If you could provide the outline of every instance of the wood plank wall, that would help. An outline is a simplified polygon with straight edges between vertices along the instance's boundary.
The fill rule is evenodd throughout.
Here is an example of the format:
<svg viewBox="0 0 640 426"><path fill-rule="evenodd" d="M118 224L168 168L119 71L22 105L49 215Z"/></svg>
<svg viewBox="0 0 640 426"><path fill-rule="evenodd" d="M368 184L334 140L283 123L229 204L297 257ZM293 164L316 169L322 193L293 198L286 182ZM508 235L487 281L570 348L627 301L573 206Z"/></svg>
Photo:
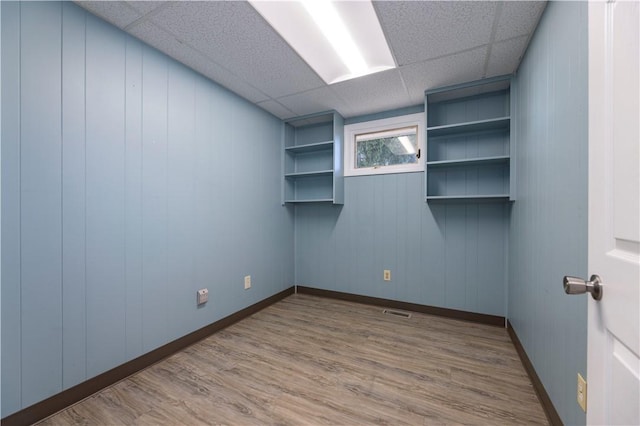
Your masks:
<svg viewBox="0 0 640 426"><path fill-rule="evenodd" d="M297 206L295 226L296 284L315 288L506 317L506 283L508 224L508 205L504 203L424 203L424 173L396 174L345 178L345 206ZM391 269L391 282L383 281L383 269Z"/></svg>
<svg viewBox="0 0 640 426"><path fill-rule="evenodd" d="M277 293L293 284L293 211L280 205L280 165L281 121L69 2L2 2L2 418ZM209 303L196 308L196 289L209 288ZM243 289L243 276L252 275L253 287L249 292Z"/></svg>
<svg viewBox="0 0 640 426"><path fill-rule="evenodd" d="M518 151L513 161L517 162L517 200L513 205L510 234L509 319L564 424L585 424L585 415L576 402L576 373L586 374L587 323L587 298L564 295L562 280L564 275L587 276L587 156L588 142L587 57L587 3L575 3L549 2L514 81L515 98L517 111L515 125Z"/></svg>

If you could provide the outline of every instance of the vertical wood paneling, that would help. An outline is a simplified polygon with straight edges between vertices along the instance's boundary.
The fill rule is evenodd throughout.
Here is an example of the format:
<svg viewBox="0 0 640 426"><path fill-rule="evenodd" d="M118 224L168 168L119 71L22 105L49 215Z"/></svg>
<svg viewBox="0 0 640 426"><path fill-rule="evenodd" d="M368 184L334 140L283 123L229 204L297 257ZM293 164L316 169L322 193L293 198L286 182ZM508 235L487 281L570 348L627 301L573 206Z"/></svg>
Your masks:
<svg viewBox="0 0 640 426"><path fill-rule="evenodd" d="M447 205L440 203L424 203L421 218L421 249L423 266L421 270L422 276L421 300L427 305L444 307L445 303L446 275L445 276L446 253L444 249L446 238L445 234Z"/></svg>
<svg viewBox="0 0 640 426"><path fill-rule="evenodd" d="M398 205L403 209L406 215L406 219L399 218L399 225L403 231L397 235L400 244L405 244L405 250L403 256L405 264L404 294L407 300L424 300L422 297L422 289L424 286L425 278L422 274L423 263L422 230L422 218L425 214L426 210L426 205L422 197L414 197L413 194L424 194L424 179L413 179L411 175L405 174L399 183L398 191L403 194L400 199L404 201Z"/></svg>
<svg viewBox="0 0 640 426"><path fill-rule="evenodd" d="M586 299L568 297L562 292L561 282L564 275L587 276L587 104L587 6L582 3L549 3L544 13L514 82L516 111L516 180L518 199L512 206L509 248L509 318L556 409L565 424L585 424L585 415L575 401L575 376L586 371Z"/></svg>
<svg viewBox="0 0 640 426"><path fill-rule="evenodd" d="M280 206L280 121L250 104L69 3L45 2L22 3L2 2L2 11L2 417L150 350L294 284L293 209ZM194 289L208 286L211 300L204 307L196 308ZM333 232L319 249L323 256L338 256ZM336 227L339 209L331 209L327 217L317 216L325 229ZM255 279L251 292L242 289L242 277L247 273ZM322 272L335 279L336 273L320 264ZM354 277L361 273L351 265L346 266ZM365 251L373 249L373 241L365 241ZM360 230L371 235L366 223Z"/></svg>
<svg viewBox="0 0 640 426"><path fill-rule="evenodd" d="M168 282L167 295L169 300L168 311L169 337L176 338L189 331L190 315L183 315L193 306L197 289L195 279L194 248L194 228L191 216L194 210L195 170L195 80L189 76L187 69L177 63L170 63L168 71L168 97L167 172L168 176L167 247L167 278Z"/></svg>
<svg viewBox="0 0 640 426"><path fill-rule="evenodd" d="M350 181L355 181L356 185L355 191L357 195L354 205L356 218L356 225L353 230L356 236L354 251L347 256L343 254L339 257L340 261L346 261L355 262L356 268L352 284L357 293L362 291L369 292L375 289L374 284L380 285L380 265L376 263L375 254L375 247L376 225L375 220L374 211L376 193L374 185L367 185L366 178L352 178L347 180ZM301 216L296 216L296 222L301 219ZM312 279L306 279L311 284L313 284ZM342 211L352 207L345 206ZM349 204L350 200L345 200L345 204ZM345 185L349 184L346 180Z"/></svg>
<svg viewBox="0 0 640 426"><path fill-rule="evenodd" d="M232 276L230 280L230 293L235 296L234 303L239 304L249 304L257 297L258 291L245 291L243 285L243 276L251 275L252 286L258 287L263 285L265 278L262 274L264 259L257 243L261 239L260 210L253 205L256 200L260 200L257 204L263 204L265 195L260 193L257 181L263 164L260 154L260 136L256 119L244 123L242 118L247 116L251 107L247 102L233 102L233 120L244 124L233 127L231 142L231 158L238 159L247 167L233 167L231 171L232 204L241 212L246 212L246 221L231 221L233 233L229 248L232 256ZM247 174L247 168L251 168L252 172Z"/></svg>
<svg viewBox="0 0 640 426"><path fill-rule="evenodd" d="M169 302L167 291L168 282L167 275L168 254L167 249L167 185L168 181L167 168L167 101L168 67L167 60L155 51L144 49L142 60L143 73L142 124L143 137L142 142L142 214L144 219L142 224L143 250L142 264L143 268L143 302L142 306L143 316L143 352L159 347L165 340L164 335L168 327L167 311Z"/></svg>
<svg viewBox="0 0 640 426"><path fill-rule="evenodd" d="M253 236L250 230L255 229L255 219L243 223L234 221L230 223L232 233L228 248L231 253L231 257L239 260L232 263L232 269L228 288L234 304L249 299L249 293L240 287L243 277L247 275L252 275L252 285L257 285L257 276L249 270L249 266L245 260L244 256L251 256L252 246L251 240ZM232 168L229 183L232 189L232 196L231 203L242 211L253 209L249 202L253 195L257 195L254 189L255 182L252 186L249 181L250 177L243 168ZM253 148L248 145L249 125L232 129L231 134L230 150L232 158L241 158L248 164L256 165L257 157ZM237 120L242 114L243 105L234 103L232 107L233 121ZM243 188L247 188L247 192L242 192Z"/></svg>
<svg viewBox="0 0 640 426"><path fill-rule="evenodd" d="M21 7L21 49L32 53L21 57L21 78L20 82L21 108L21 243L22 403L28 405L62 389L62 341L59 337L62 330L62 264L61 143L61 3L47 3L43 4L23 3ZM43 351L49 354L48 363L43 363L39 357Z"/></svg>
<svg viewBox="0 0 640 426"><path fill-rule="evenodd" d="M2 413L15 411L22 407L21 370L21 273L20 262L21 242L20 166L20 124L21 120L20 77L20 2L1 2L1 54L2 114L1 133L2 212L1 216L2 238L1 292L2 296L1 318L2 360L1 366L2 388Z"/></svg>
<svg viewBox="0 0 640 426"><path fill-rule="evenodd" d="M91 376L101 373L126 360L125 317L126 313L124 188L125 182L125 36L106 23L88 15L86 33L86 215L87 345L87 374Z"/></svg>
<svg viewBox="0 0 640 426"><path fill-rule="evenodd" d="M506 270L508 235L508 228L504 225L510 220L507 212L508 206L503 204L479 204L478 209L477 252L477 278L483 280L483 285L477 288L476 296L478 305L483 306L487 314L503 315L507 299L504 293L507 283ZM496 271L502 271L502 274L497 274ZM502 298L498 296L502 293Z"/></svg>
<svg viewBox="0 0 640 426"><path fill-rule="evenodd" d="M254 129L255 133L261 135L258 139L258 154L261 159L259 168L256 172L260 183L256 186L260 194L259 201L259 207L260 215L266 219L270 216L270 207L273 199L278 197L278 193L274 194L265 186L265 182L269 177L272 179L279 177L271 175L272 166L273 162L279 163L279 156L273 156L267 155L267 150L271 151L269 144L264 143L268 140L271 131L270 126L266 125L264 117L257 117L254 121L256 125ZM264 251L257 251L256 254L258 261L257 266L261 284L272 279L271 255ZM257 223L259 230L256 242L256 247L263 247L268 246L269 236L268 226L264 220L258 220ZM254 296L256 301L262 299L268 295L264 293L266 288L263 284L255 288ZM271 161L266 160L270 158Z"/></svg>
<svg viewBox="0 0 640 426"><path fill-rule="evenodd" d="M337 217L336 220L334 244L332 248L332 255L334 278L334 287L342 283L342 288L331 288L336 291L350 292L349 287L352 279L353 269L352 262L343 262L337 261L337 255L338 257L343 249L347 252L351 252L352 248L352 237L351 230L353 225L351 218L350 210L344 211L344 206L334 206L334 213ZM346 196L351 196L351 192L345 188L345 192Z"/></svg>
<svg viewBox="0 0 640 426"><path fill-rule="evenodd" d="M394 282L400 283L403 275L399 269L397 261L398 242L396 236L398 231L397 208L399 200L397 190L398 179L390 180L380 176L380 181L378 187L381 190L376 198L380 211L376 218L376 223L383 225L378 228L379 236L385 244L376 244L377 251L376 264L383 266L382 270L389 269L392 271L392 281L386 283L383 279L379 267L377 273L377 282L380 283L380 295L384 297L396 298L396 292L399 290L397 285L393 285ZM396 271L395 276L399 281L394 281L393 271Z"/></svg>
<svg viewBox="0 0 640 426"><path fill-rule="evenodd" d="M63 319L63 388L68 388L82 382L86 377L86 336L87 314L86 310L85 243L85 113L85 14L67 2L62 5L62 183L63 303L62 307Z"/></svg>
<svg viewBox="0 0 640 426"><path fill-rule="evenodd" d="M240 207L247 211L253 209L253 220L245 222L247 226L243 226L248 233L245 240L249 246L247 253L251 261L244 261L247 274L251 274L252 278L253 291L244 291L242 285L243 297L243 304L260 300L261 294L264 288L264 284L267 280L266 267L266 255L261 248L264 242L265 226L261 218L266 217L267 205L271 202L267 198L259 183L262 178L265 167L264 156L264 146L263 141L265 129L260 125L261 117L255 117L247 128L248 132L243 139L245 143L239 145L247 151L252 151L246 157L253 170L249 175L252 176L252 183L246 186L238 194L251 194L240 203ZM243 116L247 116L252 107L250 103L240 102L238 112ZM258 205L253 207L256 200Z"/></svg>
<svg viewBox="0 0 640 426"><path fill-rule="evenodd" d="M478 279L479 245L479 228L485 224L481 223L478 211L480 206L476 204L470 204L466 206L465 217L465 277L465 307L473 311L477 311L479 306L478 301L478 292L486 289L481 290L473 282ZM500 280L502 274L493 274L486 278L504 282L504 280ZM499 239L500 233L488 237ZM499 293L493 295L498 297ZM484 305L482 309L487 309Z"/></svg>
<svg viewBox="0 0 640 426"><path fill-rule="evenodd" d="M376 176L350 177L345 179L345 204L340 210L324 205L312 206L302 205L296 207L296 283L301 285L489 314L505 315L506 268L505 263L508 222L504 204L424 204L421 173ZM392 282L384 282L382 275L384 269L392 269ZM482 275L481 270L491 272Z"/></svg>
<svg viewBox="0 0 640 426"><path fill-rule="evenodd" d="M213 285L211 278L216 272L225 269L215 264L220 256L215 257L215 248L218 243L213 227L216 203L213 188L221 183L215 181L213 177L216 172L211 166L214 156L212 109L213 90L204 78L195 78L195 111L194 115L195 171L198 178L194 183L194 198L199 201L195 204L193 225L195 237L194 248L195 272L195 288L208 288L212 295L218 290ZM206 324L206 320L215 307L216 302L212 297L211 302L199 307L196 311L192 327L197 329L200 324Z"/></svg>
<svg viewBox="0 0 640 426"><path fill-rule="evenodd" d="M466 305L466 274L465 270L467 265L466 240L466 206L462 204L447 204L446 209L445 236L445 278L446 282L445 289L445 307L455 309L464 310Z"/></svg>
<svg viewBox="0 0 640 426"><path fill-rule="evenodd" d="M244 255L233 250L235 242L232 221L234 214L234 188L232 187L234 162L229 160L229 154L235 141L233 127L228 123L234 123L237 118L232 108L233 100L229 94L215 86L209 87L213 94L210 108L211 134L208 143L211 143L210 161L211 185L210 190L212 195L208 223L209 247L207 259L209 275L210 295L210 308L223 315L231 313L237 301L243 275L236 268L235 257ZM217 298L216 294L226 294L234 303L221 303ZM250 214L244 211L243 217Z"/></svg>
<svg viewBox="0 0 640 426"><path fill-rule="evenodd" d="M293 284L293 210L280 206L280 163L281 121L68 2L2 2L2 273L2 417L159 346L248 306ZM210 288L210 301L203 307L196 307L195 290L204 286ZM255 286L249 291L243 290L242 277L251 273Z"/></svg>
<svg viewBox="0 0 640 426"><path fill-rule="evenodd" d="M143 299L142 276L142 127L142 55L143 45L137 40L127 36L126 42L125 109L126 113L125 132L125 244L126 264L125 271L126 293L126 352L127 360L143 354L142 337L143 312L141 308Z"/></svg>
<svg viewBox="0 0 640 426"><path fill-rule="evenodd" d="M281 135L282 124L273 120L265 114L259 119L260 127L257 131L262 135L260 144L263 167L261 169L260 190L264 198L260 205L264 210L264 219L260 221L263 238L260 247L271 247L277 244L281 244L288 235L290 239L278 250L262 250L264 272L267 282L276 282L281 283L283 289L287 288L286 283L294 284L293 279L287 279L287 266L293 259L293 222L288 223L288 230L282 235L283 227L271 225L280 222L284 208L277 202L280 196L280 189L273 187L272 182L279 181L281 177L280 160L281 151L274 149L270 141L280 139ZM270 290L268 286L260 286L260 299L270 295Z"/></svg>
<svg viewBox="0 0 640 426"><path fill-rule="evenodd" d="M395 256L395 277L397 284L395 287L394 298L401 294L407 295L409 291L407 287L408 276L411 276L411 269L412 265L408 262L408 256L407 243L410 239L407 227L408 225L408 213L409 203L395 203L396 212L395 231L393 237L395 241L396 250L394 254ZM394 191L398 200L408 200L407 193L407 174L400 174L395 182L395 186Z"/></svg>

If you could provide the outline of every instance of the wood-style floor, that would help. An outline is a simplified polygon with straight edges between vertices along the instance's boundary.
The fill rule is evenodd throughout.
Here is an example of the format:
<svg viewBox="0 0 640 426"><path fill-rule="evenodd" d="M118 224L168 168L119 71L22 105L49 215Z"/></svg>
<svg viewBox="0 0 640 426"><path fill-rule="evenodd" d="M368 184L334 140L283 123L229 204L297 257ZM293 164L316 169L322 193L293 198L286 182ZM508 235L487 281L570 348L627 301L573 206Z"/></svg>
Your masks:
<svg viewBox="0 0 640 426"><path fill-rule="evenodd" d="M413 313L410 319L382 314L382 308L304 295L293 295L258 313L43 421L41 425L123 425L276 424L311 425L400 424L423 425L458 424L548 424L544 413L505 329Z"/></svg>

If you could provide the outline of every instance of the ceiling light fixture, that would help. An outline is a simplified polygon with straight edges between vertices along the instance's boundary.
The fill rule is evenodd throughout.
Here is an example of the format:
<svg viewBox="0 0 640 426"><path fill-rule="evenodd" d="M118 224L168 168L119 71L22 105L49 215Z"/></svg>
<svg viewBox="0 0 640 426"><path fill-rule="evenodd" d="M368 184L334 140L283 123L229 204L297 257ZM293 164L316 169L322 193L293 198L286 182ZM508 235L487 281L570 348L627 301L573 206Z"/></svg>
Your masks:
<svg viewBox="0 0 640 426"><path fill-rule="evenodd" d="M360 51L354 42L350 33L333 5L331 1L303 0L301 2L322 33L329 42L342 61L348 68L353 75L361 75L366 74L368 67L364 60Z"/></svg>
<svg viewBox="0 0 640 426"><path fill-rule="evenodd" d="M372 4L370 1L341 1L319 0L280 1L248 0L248 1L300 56L327 84L331 84L396 67L394 60Z"/></svg>

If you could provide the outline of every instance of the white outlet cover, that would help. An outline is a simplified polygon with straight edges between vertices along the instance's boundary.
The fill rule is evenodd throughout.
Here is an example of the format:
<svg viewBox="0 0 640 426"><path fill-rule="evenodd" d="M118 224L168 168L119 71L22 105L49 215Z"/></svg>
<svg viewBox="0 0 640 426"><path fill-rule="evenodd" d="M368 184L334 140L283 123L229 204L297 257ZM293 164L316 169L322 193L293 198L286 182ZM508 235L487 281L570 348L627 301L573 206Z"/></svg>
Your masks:
<svg viewBox="0 0 640 426"><path fill-rule="evenodd" d="M197 291L197 304L200 305L206 303L208 300L208 289L201 289Z"/></svg>
<svg viewBox="0 0 640 426"><path fill-rule="evenodd" d="M247 289L251 288L251 276L249 275L244 277L244 288Z"/></svg>

